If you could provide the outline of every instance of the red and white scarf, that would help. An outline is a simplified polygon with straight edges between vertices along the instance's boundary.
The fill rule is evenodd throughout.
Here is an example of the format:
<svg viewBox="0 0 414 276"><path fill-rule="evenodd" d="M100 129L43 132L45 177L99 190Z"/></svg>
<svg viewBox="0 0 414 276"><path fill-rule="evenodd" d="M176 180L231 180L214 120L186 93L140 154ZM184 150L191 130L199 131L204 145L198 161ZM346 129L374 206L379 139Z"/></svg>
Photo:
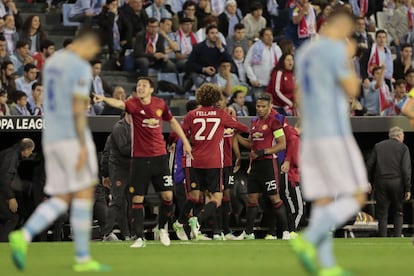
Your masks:
<svg viewBox="0 0 414 276"><path fill-rule="evenodd" d="M365 17L366 14L368 10L368 0L361 0L359 1L360 11L360 15L361 17Z"/></svg>
<svg viewBox="0 0 414 276"><path fill-rule="evenodd" d="M372 71L374 67L382 65L381 64L381 62L376 42L372 46L369 59L367 72L370 77L372 77ZM387 47L383 47L385 52L390 51Z"/></svg>
<svg viewBox="0 0 414 276"><path fill-rule="evenodd" d="M409 28L410 30L413 29L414 25L414 13L412 8L408 8L407 10L408 22Z"/></svg>
<svg viewBox="0 0 414 276"><path fill-rule="evenodd" d="M298 37L301 38L308 38L316 33L316 18L315 13L311 5L310 4L308 10L305 14L301 19L298 25ZM302 8L302 7L297 6L296 8L298 13L299 13Z"/></svg>
<svg viewBox="0 0 414 276"><path fill-rule="evenodd" d="M158 33L156 34L155 35L154 39L152 39L150 34L148 32L146 36L147 44L145 53L146 52L148 54L152 54L156 53L156 44L158 40Z"/></svg>
<svg viewBox="0 0 414 276"><path fill-rule="evenodd" d="M189 55L192 51L194 45L197 44L197 39L196 35L192 32L189 33L191 43L189 43L187 37L180 28L177 32L180 40L181 49L181 53L187 55Z"/></svg>
<svg viewBox="0 0 414 276"><path fill-rule="evenodd" d="M380 114L381 116L388 115L387 110L389 107L393 106L393 104L390 91L389 92L389 88L384 82L382 86L379 89L379 96Z"/></svg>

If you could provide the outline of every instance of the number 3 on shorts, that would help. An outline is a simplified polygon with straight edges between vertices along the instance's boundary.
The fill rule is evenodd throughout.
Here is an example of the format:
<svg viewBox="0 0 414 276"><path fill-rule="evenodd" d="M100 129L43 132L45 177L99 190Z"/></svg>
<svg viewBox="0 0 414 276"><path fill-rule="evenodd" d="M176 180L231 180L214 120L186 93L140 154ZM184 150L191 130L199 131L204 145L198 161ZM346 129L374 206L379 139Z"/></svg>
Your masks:
<svg viewBox="0 0 414 276"><path fill-rule="evenodd" d="M271 180L273 181L269 181L264 184L267 186L267 191L277 190L275 189L277 189L276 182L275 180Z"/></svg>
<svg viewBox="0 0 414 276"><path fill-rule="evenodd" d="M164 182L164 186L166 187L173 186L172 176L168 175L164 175L166 176L163 176Z"/></svg>

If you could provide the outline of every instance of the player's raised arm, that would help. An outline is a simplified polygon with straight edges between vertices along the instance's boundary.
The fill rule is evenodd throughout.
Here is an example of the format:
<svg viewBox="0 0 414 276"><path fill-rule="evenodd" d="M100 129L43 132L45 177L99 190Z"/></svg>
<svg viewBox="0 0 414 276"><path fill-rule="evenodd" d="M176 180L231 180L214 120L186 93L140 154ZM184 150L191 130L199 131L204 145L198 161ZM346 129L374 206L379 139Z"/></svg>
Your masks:
<svg viewBox="0 0 414 276"><path fill-rule="evenodd" d="M183 142L183 147L184 153L192 157L191 152L191 146L181 126L175 118L171 118L173 119L169 122L172 130L176 133Z"/></svg>
<svg viewBox="0 0 414 276"><path fill-rule="evenodd" d="M94 101L97 102L103 102L113 107L119 109L124 110L126 109L125 102L121 100L119 100L112 98L108 98L102 95L100 95L94 94Z"/></svg>

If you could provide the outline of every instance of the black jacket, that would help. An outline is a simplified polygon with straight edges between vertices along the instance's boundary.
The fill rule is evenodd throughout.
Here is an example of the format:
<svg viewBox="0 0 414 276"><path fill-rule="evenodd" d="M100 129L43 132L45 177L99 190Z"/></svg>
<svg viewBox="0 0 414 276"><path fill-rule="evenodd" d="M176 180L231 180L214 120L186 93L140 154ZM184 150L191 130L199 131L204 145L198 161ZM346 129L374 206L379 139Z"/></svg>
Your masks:
<svg viewBox="0 0 414 276"><path fill-rule="evenodd" d="M411 191L411 166L410 153L408 148L405 144L393 139L389 139L376 144L368 161L367 166L369 179L373 184L383 181L401 180L401 185L403 185L406 193Z"/></svg>
<svg viewBox="0 0 414 276"><path fill-rule="evenodd" d="M112 53L114 49L113 48L113 27L115 19L115 14L109 11L107 7L103 7L101 13L97 17L97 25L99 26L101 37L102 42L102 46L108 46L109 51ZM117 21L118 30L120 35L120 41L128 40L128 25L124 23L125 20L120 14Z"/></svg>
<svg viewBox="0 0 414 276"><path fill-rule="evenodd" d="M145 31L148 18L146 14L144 8L138 16L131 7L127 3L119 9L119 16L122 25L125 25L124 29L125 33L125 40L127 40L127 45L124 46L125 49L133 49L133 39L136 34L140 32ZM123 37L122 33L120 37Z"/></svg>
<svg viewBox="0 0 414 276"><path fill-rule="evenodd" d="M0 152L0 194L7 199L15 198L15 196L12 187L12 183L14 179L18 172L18 168L21 160L20 146L20 142L13 146L4 150Z"/></svg>
<svg viewBox="0 0 414 276"><path fill-rule="evenodd" d="M226 13L224 12L218 16L218 30L222 33L224 37L227 37L228 35L229 24L229 20ZM240 23L242 19L237 12L236 15L238 19L239 22L237 23Z"/></svg>
<svg viewBox="0 0 414 276"><path fill-rule="evenodd" d="M206 40L193 46L193 49L187 61L186 68L189 72L194 72L202 75L202 68L204 67L211 66L215 67L217 73L221 61L224 59L231 60L231 58L225 49L222 51L215 47L208 47Z"/></svg>

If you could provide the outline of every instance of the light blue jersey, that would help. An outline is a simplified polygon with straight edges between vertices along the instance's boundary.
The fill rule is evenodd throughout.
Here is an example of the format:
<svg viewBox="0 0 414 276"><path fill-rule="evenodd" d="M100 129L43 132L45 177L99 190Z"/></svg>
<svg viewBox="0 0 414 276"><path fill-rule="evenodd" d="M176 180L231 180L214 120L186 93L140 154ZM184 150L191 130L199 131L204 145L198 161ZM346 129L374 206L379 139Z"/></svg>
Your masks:
<svg viewBox="0 0 414 276"><path fill-rule="evenodd" d="M65 50L61 50L48 59L43 70L44 100L43 104L44 110L43 116L45 127L43 133L43 144L73 139L77 139L77 137L72 109L73 96L77 94L88 98L92 81L92 70L90 64L71 51ZM88 128L88 136L90 132Z"/></svg>
<svg viewBox="0 0 414 276"><path fill-rule="evenodd" d="M316 139L324 137L347 137L352 135L351 127L349 117L349 102L348 98L340 84L340 80L347 78L352 74L346 54L345 44L343 42L335 41L320 36L320 40L306 43L298 50L295 67L296 69L296 79L300 87L301 119L303 134L302 138L307 139Z"/></svg>

